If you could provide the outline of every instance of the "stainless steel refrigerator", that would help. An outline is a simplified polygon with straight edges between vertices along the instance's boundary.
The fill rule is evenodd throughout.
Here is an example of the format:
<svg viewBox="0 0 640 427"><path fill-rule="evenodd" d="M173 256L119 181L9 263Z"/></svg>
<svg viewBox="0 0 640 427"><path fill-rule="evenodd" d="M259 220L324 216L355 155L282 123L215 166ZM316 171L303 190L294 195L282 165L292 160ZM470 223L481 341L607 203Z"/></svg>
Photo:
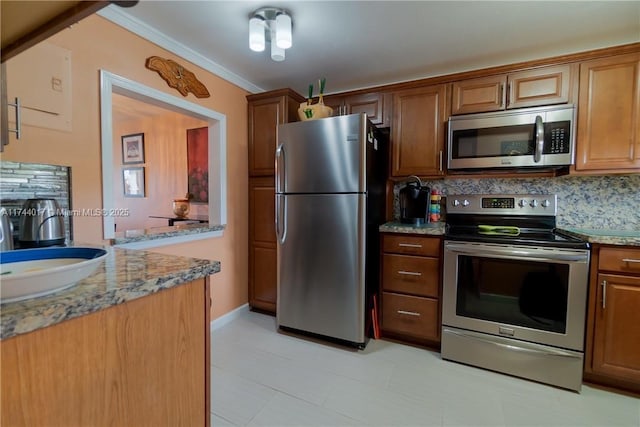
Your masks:
<svg viewBox="0 0 640 427"><path fill-rule="evenodd" d="M377 290L379 278L379 243L378 228L385 218L385 189L388 166L388 139L369 122L364 113L279 125L276 154L276 217L277 251L277 324L282 329L316 335L364 348L370 323L371 294Z"/></svg>

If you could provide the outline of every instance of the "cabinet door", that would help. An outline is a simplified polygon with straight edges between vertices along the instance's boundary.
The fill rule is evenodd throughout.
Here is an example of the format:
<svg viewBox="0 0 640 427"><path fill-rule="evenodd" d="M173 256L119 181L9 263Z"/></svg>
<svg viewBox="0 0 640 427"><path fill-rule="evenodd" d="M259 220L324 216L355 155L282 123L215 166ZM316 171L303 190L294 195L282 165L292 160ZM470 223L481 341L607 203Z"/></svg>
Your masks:
<svg viewBox="0 0 640 427"><path fill-rule="evenodd" d="M507 109L565 103L569 102L572 81L571 76L571 65L561 65L508 74Z"/></svg>
<svg viewBox="0 0 640 427"><path fill-rule="evenodd" d="M597 301L593 353L593 372L615 377L629 381L640 382L640 326L640 310L640 277L615 275L599 274L598 279Z"/></svg>
<svg viewBox="0 0 640 427"><path fill-rule="evenodd" d="M323 97L324 104L332 108L334 116L349 114L356 114L364 112L374 125L381 127L390 127L390 106L385 103L385 94L381 93L365 93L354 95L334 95Z"/></svg>
<svg viewBox="0 0 640 427"><path fill-rule="evenodd" d="M275 209L275 186L273 178L255 178L250 180L249 188L249 303L253 307L272 312L276 312L277 289L276 260Z"/></svg>
<svg viewBox="0 0 640 427"><path fill-rule="evenodd" d="M366 93L364 94L349 96L345 98L345 104L348 114L365 113L371 122L375 125L385 126L384 99L383 94L379 93Z"/></svg>
<svg viewBox="0 0 640 427"><path fill-rule="evenodd" d="M423 177L443 175L444 136L446 127L447 87L443 84L404 90L394 93L393 98L392 151L392 176L402 176L417 175Z"/></svg>
<svg viewBox="0 0 640 427"><path fill-rule="evenodd" d="M210 303L207 284L203 278L181 285L28 333L0 341L2 394L1 398L2 426L210 426L210 406Z"/></svg>
<svg viewBox="0 0 640 427"><path fill-rule="evenodd" d="M632 172L640 170L640 52L584 62L580 64L580 79L577 140L576 145L576 169L588 171L605 171Z"/></svg>
<svg viewBox="0 0 640 427"><path fill-rule="evenodd" d="M275 153L277 138L277 125L285 123L286 117L285 113L286 103L285 97L276 97L268 99L260 100L250 102L248 107L249 143L249 176L266 176L274 174Z"/></svg>
<svg viewBox="0 0 640 427"><path fill-rule="evenodd" d="M438 257L440 256L442 239L438 237L426 237L413 235L383 234L382 238L383 252L407 255Z"/></svg>
<svg viewBox="0 0 640 427"><path fill-rule="evenodd" d="M383 254L383 260L382 289L386 291L409 294L420 296L439 298L439 258L434 258L389 254Z"/></svg>
<svg viewBox="0 0 640 427"><path fill-rule="evenodd" d="M431 298L424 298L407 295L403 295L387 292L382 292L382 329L388 332L406 335L421 339L425 339L436 342L440 341L440 327L438 311L438 300Z"/></svg>
<svg viewBox="0 0 640 427"><path fill-rule="evenodd" d="M452 114L462 114L504 110L506 103L506 97L505 90L507 79L506 74L466 80L454 82L452 86Z"/></svg>
<svg viewBox="0 0 640 427"><path fill-rule="evenodd" d="M324 96L323 99L323 103L327 106L331 107L333 110L332 116L337 116L345 114L344 105L344 98L341 96Z"/></svg>

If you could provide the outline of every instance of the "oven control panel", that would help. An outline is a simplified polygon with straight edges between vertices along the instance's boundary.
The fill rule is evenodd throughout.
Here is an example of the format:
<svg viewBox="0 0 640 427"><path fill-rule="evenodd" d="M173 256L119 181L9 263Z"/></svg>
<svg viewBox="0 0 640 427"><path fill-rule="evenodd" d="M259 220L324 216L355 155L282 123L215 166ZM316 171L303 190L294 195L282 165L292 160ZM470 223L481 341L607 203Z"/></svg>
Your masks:
<svg viewBox="0 0 640 427"><path fill-rule="evenodd" d="M449 195L447 198L448 202L447 213L491 214L508 215L543 215L548 216L557 214L557 195L553 194L534 195L518 194L504 194L496 195L477 194L473 195Z"/></svg>

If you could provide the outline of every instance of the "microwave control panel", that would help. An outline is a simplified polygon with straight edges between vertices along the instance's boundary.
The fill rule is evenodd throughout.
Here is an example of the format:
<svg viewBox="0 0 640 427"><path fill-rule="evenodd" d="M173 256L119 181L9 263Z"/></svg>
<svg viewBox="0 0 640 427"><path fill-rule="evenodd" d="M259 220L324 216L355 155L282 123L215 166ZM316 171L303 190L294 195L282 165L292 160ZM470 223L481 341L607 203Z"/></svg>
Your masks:
<svg viewBox="0 0 640 427"><path fill-rule="evenodd" d="M555 154L570 153L570 137L569 122L554 122L545 124L545 142L543 152L545 154Z"/></svg>

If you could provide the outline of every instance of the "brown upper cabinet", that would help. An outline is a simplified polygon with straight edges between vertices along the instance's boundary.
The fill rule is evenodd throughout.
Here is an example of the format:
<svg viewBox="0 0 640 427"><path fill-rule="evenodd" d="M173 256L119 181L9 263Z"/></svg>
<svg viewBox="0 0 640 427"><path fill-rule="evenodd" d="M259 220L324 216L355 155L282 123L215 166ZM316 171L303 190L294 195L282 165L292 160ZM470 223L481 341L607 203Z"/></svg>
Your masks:
<svg viewBox="0 0 640 427"><path fill-rule="evenodd" d="M400 176L417 175L423 177L435 177L444 175L444 157L445 135L448 105L447 101L448 85L444 84L439 84L403 90L393 93L393 117L391 133L392 160L391 175L396 177Z"/></svg>
<svg viewBox="0 0 640 427"><path fill-rule="evenodd" d="M640 168L640 53L631 53L582 62L580 66L580 84L578 110L578 122L576 152L576 171L604 173L628 173L637 172Z"/></svg>
<svg viewBox="0 0 640 427"><path fill-rule="evenodd" d="M506 74L502 74L453 82L452 88L452 114L462 114L495 111L507 109L566 103L571 102L574 80L573 75L577 73L577 64L567 64L563 65L544 67Z"/></svg>
<svg viewBox="0 0 640 427"><path fill-rule="evenodd" d="M379 127L390 127L390 94L375 92L370 93L364 93L344 96L340 95L332 95L324 97L324 103L334 109L333 115L355 114L364 112L373 124Z"/></svg>
<svg viewBox="0 0 640 427"><path fill-rule="evenodd" d="M278 125L298 120L297 111L301 103L305 101L303 97L288 88L281 90L247 96L248 102L248 119L249 133L248 137L249 151L249 158L248 167L250 176L272 176L275 172L274 167Z"/></svg>

